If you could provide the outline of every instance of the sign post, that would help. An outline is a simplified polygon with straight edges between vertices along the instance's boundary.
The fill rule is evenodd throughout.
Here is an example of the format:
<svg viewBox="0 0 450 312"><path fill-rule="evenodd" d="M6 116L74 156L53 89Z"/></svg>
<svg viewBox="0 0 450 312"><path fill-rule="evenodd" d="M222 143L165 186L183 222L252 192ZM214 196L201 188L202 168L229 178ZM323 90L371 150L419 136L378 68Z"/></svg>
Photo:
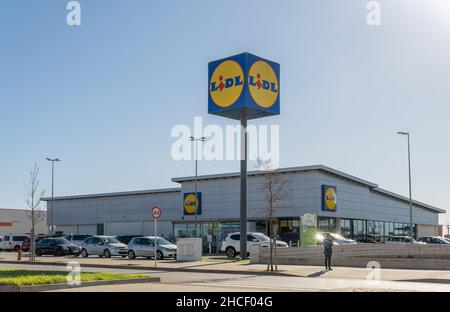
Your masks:
<svg viewBox="0 0 450 312"><path fill-rule="evenodd" d="M208 113L240 121L241 128L240 157L240 253L241 260L247 258L247 243L246 239L247 225L247 138L246 129L248 120L281 114L280 113L280 65L276 63L249 53L243 53L211 62L208 65L209 86L208 99Z"/></svg>
<svg viewBox="0 0 450 312"><path fill-rule="evenodd" d="M154 239L155 261L154 265L157 266L157 220L160 218L161 214L161 210L160 208L156 206L157 207L153 207L151 211L152 216L154 219Z"/></svg>

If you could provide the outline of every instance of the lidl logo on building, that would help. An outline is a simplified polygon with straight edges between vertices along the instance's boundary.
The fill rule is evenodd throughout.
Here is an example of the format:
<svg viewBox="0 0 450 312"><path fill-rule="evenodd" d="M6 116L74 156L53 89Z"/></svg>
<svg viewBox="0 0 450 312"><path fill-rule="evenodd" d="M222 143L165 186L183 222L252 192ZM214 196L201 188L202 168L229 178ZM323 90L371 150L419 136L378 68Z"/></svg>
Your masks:
<svg viewBox="0 0 450 312"><path fill-rule="evenodd" d="M232 60L228 60L219 64L214 71L210 79L210 96L213 102L218 106L224 108L228 107L235 103L238 100L242 93L244 85L244 74L240 64Z"/></svg>
<svg viewBox="0 0 450 312"><path fill-rule="evenodd" d="M274 105L278 97L278 79L273 69L267 62L263 61L257 61L249 68L248 84L250 93L252 97L256 104L264 108L269 108Z"/></svg>
<svg viewBox="0 0 450 312"><path fill-rule="evenodd" d="M322 210L327 211L336 211L337 203L337 197L336 186L322 185Z"/></svg>
<svg viewBox="0 0 450 312"><path fill-rule="evenodd" d="M211 62L208 64L209 72L208 113L214 114L234 119L240 119L241 112L245 112L247 119L251 119L280 114L280 108L279 102L280 94L280 88L279 81L280 65L248 53L244 53Z"/></svg>
<svg viewBox="0 0 450 312"><path fill-rule="evenodd" d="M200 215L201 213L201 192L197 192L197 196L194 192L190 193L184 193L183 203L183 207L184 215Z"/></svg>

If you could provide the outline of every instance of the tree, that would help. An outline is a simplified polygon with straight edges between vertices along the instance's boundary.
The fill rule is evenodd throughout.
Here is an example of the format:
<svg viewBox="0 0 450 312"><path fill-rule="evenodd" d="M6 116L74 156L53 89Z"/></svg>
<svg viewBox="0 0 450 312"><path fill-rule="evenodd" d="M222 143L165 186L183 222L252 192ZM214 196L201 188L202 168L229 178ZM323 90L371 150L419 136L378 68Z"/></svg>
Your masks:
<svg viewBox="0 0 450 312"><path fill-rule="evenodd" d="M41 207L41 198L44 194L44 190L39 190L39 168L35 162L33 169L30 173L29 180L26 187L26 203L28 208L27 215L31 222L29 261L35 261L35 243L36 237L35 228L36 224L42 221L45 216Z"/></svg>
<svg viewBox="0 0 450 312"><path fill-rule="evenodd" d="M267 270L274 271L274 256L276 262L277 255L276 251L277 229L274 225L278 225L275 216L275 211L294 207L288 203L289 195L289 188L291 184L291 177L279 172L278 170L274 169L269 160L257 159L258 168L264 172L264 180L260 188L265 194L263 208L265 211L267 221L269 224L270 248L270 262L267 267ZM277 261L275 264L275 270L277 270Z"/></svg>

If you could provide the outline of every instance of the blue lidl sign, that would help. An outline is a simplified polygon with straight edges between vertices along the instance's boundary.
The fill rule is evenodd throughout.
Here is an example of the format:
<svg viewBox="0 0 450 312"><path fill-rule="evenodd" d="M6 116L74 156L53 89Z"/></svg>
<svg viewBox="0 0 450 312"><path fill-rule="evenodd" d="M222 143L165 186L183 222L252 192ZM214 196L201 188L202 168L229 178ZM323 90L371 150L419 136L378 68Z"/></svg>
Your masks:
<svg viewBox="0 0 450 312"><path fill-rule="evenodd" d="M208 113L230 118L235 119L240 119L240 111L245 110L248 119L252 119L280 114L280 65L276 63L248 53L244 53L215 61L209 63L209 74Z"/></svg>

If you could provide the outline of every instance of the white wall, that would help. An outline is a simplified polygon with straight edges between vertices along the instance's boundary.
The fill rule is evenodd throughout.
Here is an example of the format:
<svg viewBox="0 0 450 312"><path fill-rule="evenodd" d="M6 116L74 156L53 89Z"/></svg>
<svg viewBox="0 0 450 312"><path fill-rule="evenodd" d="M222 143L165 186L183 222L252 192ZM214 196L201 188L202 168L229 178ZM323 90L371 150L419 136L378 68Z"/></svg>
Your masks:
<svg viewBox="0 0 450 312"><path fill-rule="evenodd" d="M0 235L3 236L7 234L19 234L30 233L31 229L31 221L27 214L27 210L23 209L0 209L0 223L11 223L11 226L0 226ZM43 213L44 217L42 221L36 224L36 233L48 233L48 229L46 223L46 213L44 210Z"/></svg>

